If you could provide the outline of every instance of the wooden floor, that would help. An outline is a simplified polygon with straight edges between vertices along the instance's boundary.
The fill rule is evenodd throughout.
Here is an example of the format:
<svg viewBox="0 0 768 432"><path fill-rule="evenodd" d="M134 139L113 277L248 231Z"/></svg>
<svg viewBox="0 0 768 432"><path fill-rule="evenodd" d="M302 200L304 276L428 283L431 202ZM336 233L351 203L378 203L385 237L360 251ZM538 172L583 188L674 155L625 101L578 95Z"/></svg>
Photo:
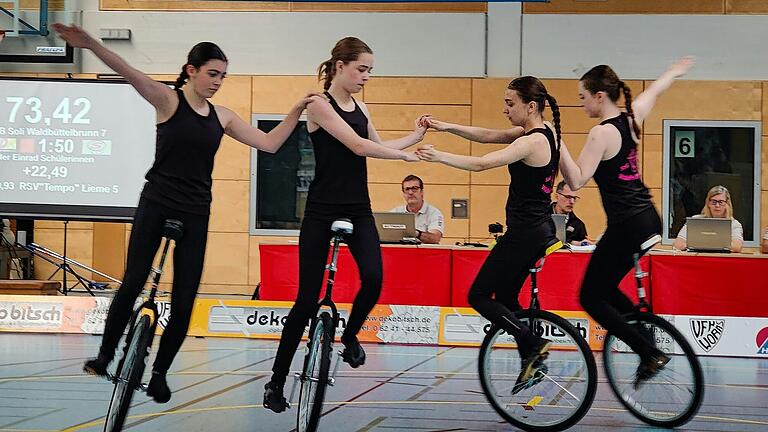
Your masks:
<svg viewBox="0 0 768 432"><path fill-rule="evenodd" d="M477 348L463 348L381 345L365 345L369 362L357 371L342 365L339 370L337 385L329 389L320 431L503 431L516 429L504 423L485 401L476 374ZM268 380L277 342L240 339L188 338L169 375L169 382L174 394L169 404L156 404L142 393L137 393L125 429L133 431L292 431L295 426L295 407L279 415L261 407L263 384ZM95 336L22 334L2 333L0 337L0 431L100 431L113 387L108 381L80 373L84 359L96 353L100 338ZM707 384L704 403L697 417L681 429L693 431L768 431L768 360L721 358L701 358ZM620 406L606 385L601 368L598 394L590 412L572 431L645 431L654 429L638 421ZM300 360L298 355L293 364L296 370Z"/></svg>

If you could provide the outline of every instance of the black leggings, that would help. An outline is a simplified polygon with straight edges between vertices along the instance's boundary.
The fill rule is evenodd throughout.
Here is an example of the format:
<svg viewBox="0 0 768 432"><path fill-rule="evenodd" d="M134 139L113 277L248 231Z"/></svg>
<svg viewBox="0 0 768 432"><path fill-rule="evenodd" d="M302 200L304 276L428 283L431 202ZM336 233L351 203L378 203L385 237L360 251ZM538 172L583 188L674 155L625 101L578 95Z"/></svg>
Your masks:
<svg viewBox="0 0 768 432"><path fill-rule="evenodd" d="M534 227L508 229L497 241L480 270L469 291L468 303L484 317L514 336L520 346L524 348L531 345L536 339L529 328L514 316L513 312L521 309L518 297L529 271L542 256L547 242L555 237L554 222L548 221Z"/></svg>
<svg viewBox="0 0 768 432"><path fill-rule="evenodd" d="M622 279L633 267L633 254L639 252L641 244L652 236L661 232L661 220L654 207L650 208L620 223L609 225L598 243L586 270L580 293L581 304L585 311L604 328L626 343L637 353L646 358L654 353L654 348L642 335L635 326L629 325L623 315L633 311L634 306L630 299L619 290L619 284Z"/></svg>
<svg viewBox="0 0 768 432"><path fill-rule="evenodd" d="M299 287L296 301L288 315L284 327L274 364L272 381L284 384L294 354L298 347L304 330L310 319L315 315L329 254L329 242L332 237L331 226L334 219L325 217L305 216L301 227L299 243ZM375 305L380 295L383 275L381 252L377 230L372 215L350 218L354 226L353 234L346 239L349 249L357 264L361 280L361 287L354 301L348 321L342 337L342 341L354 340L368 315Z"/></svg>
<svg viewBox="0 0 768 432"><path fill-rule="evenodd" d="M176 242L173 252L173 288L171 302L171 315L162 336L153 369L161 373L166 373L183 342L187 332L202 272L206 246L209 215L199 215L178 211L142 197L134 218L128 249L126 269L122 284L112 302L107 316L100 354L109 358L113 357L119 341L130 319L135 302L145 285L156 253L161 243L165 219L177 219L183 223L183 237Z"/></svg>

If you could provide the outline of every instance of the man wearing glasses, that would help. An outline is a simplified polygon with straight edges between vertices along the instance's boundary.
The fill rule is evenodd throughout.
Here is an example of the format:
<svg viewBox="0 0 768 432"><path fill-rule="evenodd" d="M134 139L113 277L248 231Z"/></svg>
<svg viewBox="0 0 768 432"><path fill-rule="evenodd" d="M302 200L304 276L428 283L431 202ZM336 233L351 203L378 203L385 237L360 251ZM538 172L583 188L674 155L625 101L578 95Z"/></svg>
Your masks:
<svg viewBox="0 0 768 432"><path fill-rule="evenodd" d="M391 210L391 212L407 213L416 213L415 223L417 232L417 237L422 243L433 244L438 244L444 234L444 219L440 210L424 201L424 187L422 179L414 175L408 175L402 182L402 190L406 205L400 206Z"/></svg>
<svg viewBox="0 0 768 432"><path fill-rule="evenodd" d="M556 188L556 201L552 203L552 208L553 214L566 214L566 241L571 244L578 245L590 245L595 243L588 238L586 227L582 220L577 217L573 211L574 205L580 198L577 192L572 191L564 181L560 181Z"/></svg>

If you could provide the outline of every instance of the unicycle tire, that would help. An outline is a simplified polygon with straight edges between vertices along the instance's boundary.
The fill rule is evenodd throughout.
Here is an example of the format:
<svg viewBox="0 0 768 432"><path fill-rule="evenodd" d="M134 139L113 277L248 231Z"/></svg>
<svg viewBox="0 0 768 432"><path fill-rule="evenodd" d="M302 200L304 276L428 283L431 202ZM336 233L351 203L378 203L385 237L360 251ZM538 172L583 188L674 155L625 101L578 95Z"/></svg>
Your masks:
<svg viewBox="0 0 768 432"><path fill-rule="evenodd" d="M115 386L106 418L104 432L114 432L122 430L132 399L135 390L141 385L141 381L145 367L145 363L148 353L149 345L151 338L151 328L150 317L142 314L135 323L126 343L125 353L118 366L118 370L115 379Z"/></svg>
<svg viewBox="0 0 768 432"><path fill-rule="evenodd" d="M656 347L672 358L657 375L644 382L638 387L634 388L634 374L640 360L638 355L633 352L622 342L610 333L606 334L603 356L607 379L611 388L621 403L633 416L650 425L668 428L677 427L686 423L697 413L703 399L704 381L700 363L692 347L680 332L670 323L661 317L645 312L637 312L626 316L628 323L632 325L641 325L640 329L647 337L652 339Z"/></svg>
<svg viewBox="0 0 768 432"><path fill-rule="evenodd" d="M297 417L297 432L313 432L317 430L322 410L329 375L333 337L333 326L331 316L328 312L324 312L314 319L310 331L308 345L309 351L305 358L304 369L302 374Z"/></svg>
<svg viewBox="0 0 768 432"><path fill-rule="evenodd" d="M482 390L493 409L507 422L525 431L562 431L574 425L586 414L594 399L597 387L597 368L592 351L580 331L566 319L545 310L522 310L515 313L516 317L529 327L533 333L552 340L553 345L545 359L537 366L537 370L522 389L518 389L517 378L521 370L521 360L515 339L496 326L492 326L482 343L479 355L478 369Z"/></svg>

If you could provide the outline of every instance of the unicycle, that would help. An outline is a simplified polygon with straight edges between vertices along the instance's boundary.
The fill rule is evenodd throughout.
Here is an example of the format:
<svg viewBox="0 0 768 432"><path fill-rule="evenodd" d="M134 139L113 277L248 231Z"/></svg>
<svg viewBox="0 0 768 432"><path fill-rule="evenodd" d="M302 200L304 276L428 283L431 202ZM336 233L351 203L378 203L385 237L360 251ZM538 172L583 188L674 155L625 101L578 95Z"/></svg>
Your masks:
<svg viewBox="0 0 768 432"><path fill-rule="evenodd" d="M307 345L307 352L305 356L302 372L296 373L294 383L289 400L292 401L296 386L300 385L297 418L297 432L313 432L317 430L322 409L327 386L334 386L334 377L329 376L332 350L335 332L339 322L339 315L336 307L332 299L332 290L336 271L340 243L345 235L351 235L353 231L353 225L349 219L339 219L332 223L331 229L333 233L332 254L330 263L326 266L328 273L327 284L324 297L318 304L318 312L311 321ZM334 368L334 376L338 367L340 355Z"/></svg>
<svg viewBox="0 0 768 432"><path fill-rule="evenodd" d="M635 387L634 382L640 359L628 346L609 332L606 336L603 352L604 364L609 384L621 403L637 418L651 425L667 428L681 426L690 420L697 412L702 401L704 389L703 373L698 359L692 347L680 332L669 322L653 313L651 305L646 302L646 293L641 280L648 275L640 268L639 257L661 241L660 235L655 235L641 245L641 251L633 255L639 301L634 311L626 316L627 322L636 326L647 339L671 359L655 376Z"/></svg>
<svg viewBox="0 0 768 432"><path fill-rule="evenodd" d="M530 269L531 279L531 299L529 308L515 312L515 316L539 336L552 340L553 344L545 360L534 363L535 372L528 382L523 382L521 387L515 385L521 370L522 361L514 338L493 323L481 345L478 364L480 380L483 391L490 404L503 419L515 426L526 431L561 431L573 426L586 414L595 397L597 382L596 364L591 350L586 340L588 325L579 325L578 329L566 319L540 308L538 299L537 274L542 268L547 255L562 247L562 242L553 240L545 249L534 268Z"/></svg>
<svg viewBox="0 0 768 432"><path fill-rule="evenodd" d="M120 431L124 424L130 405L135 390L146 391L146 385L141 382L149 352L151 347L159 315L155 299L164 264L171 240L177 241L181 238L183 226L179 220L165 220L163 231L164 243L158 267L152 269L151 289L148 299L133 313L124 349L124 355L120 360L114 375L107 375L108 379L114 383L114 389L106 418L104 432Z"/></svg>

